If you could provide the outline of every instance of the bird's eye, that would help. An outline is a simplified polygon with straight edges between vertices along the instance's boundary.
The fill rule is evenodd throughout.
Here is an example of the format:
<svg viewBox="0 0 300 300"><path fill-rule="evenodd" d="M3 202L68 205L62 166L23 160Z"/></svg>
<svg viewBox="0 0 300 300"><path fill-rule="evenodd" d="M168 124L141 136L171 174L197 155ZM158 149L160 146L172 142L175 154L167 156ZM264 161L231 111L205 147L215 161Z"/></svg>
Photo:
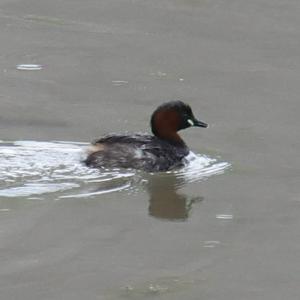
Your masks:
<svg viewBox="0 0 300 300"><path fill-rule="evenodd" d="M184 113L183 116L184 120L188 121L186 120L190 119L190 114L186 113Z"/></svg>
<svg viewBox="0 0 300 300"><path fill-rule="evenodd" d="M192 111L190 107L188 105L186 111L188 115L191 115L192 113Z"/></svg>

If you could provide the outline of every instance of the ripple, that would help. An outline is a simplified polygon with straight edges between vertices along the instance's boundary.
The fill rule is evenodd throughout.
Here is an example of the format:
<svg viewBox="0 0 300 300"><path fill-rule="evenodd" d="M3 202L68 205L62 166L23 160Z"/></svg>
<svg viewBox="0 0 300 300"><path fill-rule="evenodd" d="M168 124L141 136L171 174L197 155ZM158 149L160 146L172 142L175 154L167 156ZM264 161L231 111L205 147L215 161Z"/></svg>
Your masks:
<svg viewBox="0 0 300 300"><path fill-rule="evenodd" d="M41 195L49 193L55 193L56 198L86 197L99 194L101 190L109 192L116 191L124 189L124 180L130 179L133 175L132 173L116 170L99 171L99 170L86 167L82 162L84 158L85 148L88 144L84 143L62 142L42 142L28 141L6 142L1 141L0 146L0 196L5 197L27 197L35 195ZM67 191L73 191L70 193L64 194Z"/></svg>
<svg viewBox="0 0 300 300"><path fill-rule="evenodd" d="M42 65L36 64L20 64L16 66L17 70L26 71L35 71L42 70Z"/></svg>
<svg viewBox="0 0 300 300"><path fill-rule="evenodd" d="M217 214L216 217L217 219L228 220L232 220L233 219L233 215L225 214Z"/></svg>
<svg viewBox="0 0 300 300"><path fill-rule="evenodd" d="M227 169L231 167L231 163L219 161L218 159L209 157L209 156L197 154L190 152L188 156L185 159L185 166L179 170L168 172L166 173L172 174L172 173L176 176L177 180L177 185L180 186L186 184L188 181L189 183L202 181L214 175L223 174Z"/></svg>
<svg viewBox="0 0 300 300"><path fill-rule="evenodd" d="M132 170L122 170L118 169L102 170L88 168L82 162L85 157L85 149L88 144L86 143L59 141L46 142L26 141L20 141L10 142L0 141L0 197L24 197L30 199L36 198L43 200L47 194L51 194L53 199L80 198L92 197L98 195L126 190L135 190L139 186L149 183L149 178L142 172L136 172ZM193 182L200 181L210 176L222 173L231 165L225 162L221 162L216 159L201 155L197 155L191 152L187 157L185 166L179 170L162 173L158 176L174 176L180 185L189 182Z"/></svg>
<svg viewBox="0 0 300 300"><path fill-rule="evenodd" d="M54 183L56 184L48 183L25 183L23 186L13 187L0 190L0 196L11 197L29 196L47 193L53 192L62 191L76 187L80 186L79 185L70 183Z"/></svg>

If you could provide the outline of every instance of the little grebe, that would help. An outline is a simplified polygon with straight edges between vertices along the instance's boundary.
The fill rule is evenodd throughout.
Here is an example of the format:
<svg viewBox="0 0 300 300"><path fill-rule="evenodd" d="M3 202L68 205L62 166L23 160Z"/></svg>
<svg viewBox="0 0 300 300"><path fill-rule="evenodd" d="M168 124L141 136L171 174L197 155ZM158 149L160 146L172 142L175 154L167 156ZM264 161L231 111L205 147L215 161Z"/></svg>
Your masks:
<svg viewBox="0 0 300 300"><path fill-rule="evenodd" d="M189 149L177 132L183 129L194 126L207 128L208 124L198 120L194 116L190 106L180 101L170 101L159 106L153 113L151 119L151 127L153 135L140 134L124 135L110 134L94 142L88 151L88 156L85 162L87 166L98 168L132 168L150 172L167 171L184 165L183 158L188 155Z"/></svg>

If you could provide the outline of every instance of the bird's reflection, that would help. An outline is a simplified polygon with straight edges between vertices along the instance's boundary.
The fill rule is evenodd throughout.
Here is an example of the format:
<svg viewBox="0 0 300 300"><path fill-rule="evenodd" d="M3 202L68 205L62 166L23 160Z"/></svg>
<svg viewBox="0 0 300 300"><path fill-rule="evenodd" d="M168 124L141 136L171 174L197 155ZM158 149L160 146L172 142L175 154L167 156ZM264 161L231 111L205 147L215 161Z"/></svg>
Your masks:
<svg viewBox="0 0 300 300"><path fill-rule="evenodd" d="M179 191L179 190L190 181L180 173L160 173L150 174L141 173L139 175L135 173L130 174L126 172L123 178L118 170L118 176L109 180L104 179L101 183L97 182L95 186L90 187L83 193L76 195L64 195L59 198L83 197L100 196L98 195L124 190L133 191L138 189L143 186L149 194L149 203L148 212L150 216L161 219L176 221L186 221L189 217L194 203L203 201L203 196L191 196ZM111 177L112 173L109 174Z"/></svg>
<svg viewBox="0 0 300 300"><path fill-rule="evenodd" d="M175 174L155 174L148 177L147 190L149 194L149 215L157 218L170 220L177 221L184 221L189 217L192 207L195 202L199 202L203 200L203 197L199 196L195 197L188 196L184 194L179 193L178 190L184 184L184 180L182 178L178 178Z"/></svg>

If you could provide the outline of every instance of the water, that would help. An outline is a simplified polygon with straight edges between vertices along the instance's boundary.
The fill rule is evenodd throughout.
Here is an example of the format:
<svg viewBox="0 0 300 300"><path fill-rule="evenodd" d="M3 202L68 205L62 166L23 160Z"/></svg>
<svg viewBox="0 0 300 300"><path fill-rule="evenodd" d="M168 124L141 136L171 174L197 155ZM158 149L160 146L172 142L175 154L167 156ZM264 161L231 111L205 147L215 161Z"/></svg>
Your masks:
<svg viewBox="0 0 300 300"><path fill-rule="evenodd" d="M84 165L86 143L79 143L58 141L52 142L19 141L13 142L7 142L1 141L0 146L0 197L21 197L24 201L26 198L43 200L44 195L51 196L55 200L71 198L86 198L106 193L119 192L123 190L131 191L146 186L157 176L162 181L164 177L170 178L174 177L176 189L188 182L200 181L211 176L223 173L230 165L225 162L220 162L216 159L191 153L186 159L186 166L180 170L166 173L148 175L132 170L101 170L89 168Z"/></svg>
<svg viewBox="0 0 300 300"><path fill-rule="evenodd" d="M0 298L17 300L88 299L111 300L138 299L265 300L299 300L300 222L300 181L299 138L300 118L299 1L248 0L158 0L148 1L130 0L76 1L0 0L1 51L0 56L0 136L1 142L0 219ZM196 117L208 123L209 129L190 128L179 133L193 152L200 155L184 169L166 174L145 174L141 172L113 170L102 172L85 168L80 162L86 143L60 142L41 143L35 141L91 141L108 133L149 132L149 120L154 109L163 102L180 98L190 104ZM43 64L41 70L17 70L19 63ZM231 166L225 169L223 163L229 162Z"/></svg>

